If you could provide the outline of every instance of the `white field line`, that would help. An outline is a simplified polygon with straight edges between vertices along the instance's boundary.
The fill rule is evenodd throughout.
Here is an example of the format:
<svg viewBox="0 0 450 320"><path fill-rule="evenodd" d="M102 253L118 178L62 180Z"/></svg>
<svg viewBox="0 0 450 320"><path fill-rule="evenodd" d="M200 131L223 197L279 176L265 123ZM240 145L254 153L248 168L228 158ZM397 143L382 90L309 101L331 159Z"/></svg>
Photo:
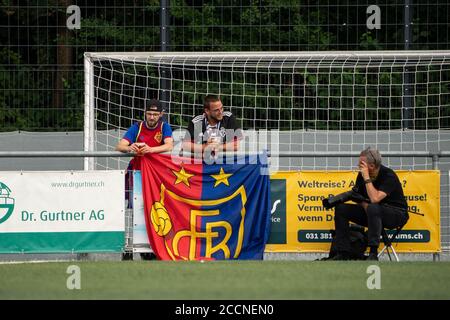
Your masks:
<svg viewBox="0 0 450 320"><path fill-rule="evenodd" d="M29 261L0 261L0 265L5 265L24 264L33 264L46 263L50 263L69 262L73 262L77 260L31 260Z"/></svg>

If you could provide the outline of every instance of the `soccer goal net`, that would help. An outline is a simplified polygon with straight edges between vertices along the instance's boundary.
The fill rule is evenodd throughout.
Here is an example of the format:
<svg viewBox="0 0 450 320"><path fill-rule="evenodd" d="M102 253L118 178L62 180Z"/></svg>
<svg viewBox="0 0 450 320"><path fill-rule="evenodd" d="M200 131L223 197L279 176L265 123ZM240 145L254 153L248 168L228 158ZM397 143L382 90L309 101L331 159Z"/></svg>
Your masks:
<svg viewBox="0 0 450 320"><path fill-rule="evenodd" d="M276 132L275 138L267 140L269 151L275 148L284 153L319 152L357 152L370 145L378 148L381 152L392 151L398 152L450 150L450 51L404 51L380 52L290 52L168 53L85 53L86 98L85 149L95 151L111 151L127 129L135 122L143 119L145 102L153 98L160 99L166 111L166 120L173 127L176 144L183 137L189 121L195 116L203 112L203 97L209 93L221 96L225 110L233 113L244 130L251 132ZM290 170L327 169L349 169L355 167L355 160L348 158L309 158L293 157L280 160L280 169ZM395 168L429 169L432 161L426 158L390 158L385 161ZM100 169L123 168L128 159L112 159L97 159L93 167Z"/></svg>
<svg viewBox="0 0 450 320"><path fill-rule="evenodd" d="M184 136L184 131L193 117L203 112L203 100L206 94L220 95L226 111L232 111L244 131L246 141L256 135L258 149L269 149L272 156L277 152L298 155L278 159L278 170L347 170L356 168L357 159L350 157L321 156L313 157L298 156L304 154L333 154L348 153L357 154L367 146L377 147L381 154L450 151L450 51L413 51L381 52L294 52L166 53L85 53L85 151L112 151L126 130L135 122L143 120L145 102L155 97L161 101L166 112L166 120L173 128L176 147ZM438 164L441 174L441 216L442 244L449 246L449 180L450 158L440 158ZM436 168L436 163L429 157L412 156L408 157L383 157L383 162L394 169L418 170ZM85 164L90 169L124 169L129 158L91 158L93 162ZM254 150L254 138L242 147Z"/></svg>

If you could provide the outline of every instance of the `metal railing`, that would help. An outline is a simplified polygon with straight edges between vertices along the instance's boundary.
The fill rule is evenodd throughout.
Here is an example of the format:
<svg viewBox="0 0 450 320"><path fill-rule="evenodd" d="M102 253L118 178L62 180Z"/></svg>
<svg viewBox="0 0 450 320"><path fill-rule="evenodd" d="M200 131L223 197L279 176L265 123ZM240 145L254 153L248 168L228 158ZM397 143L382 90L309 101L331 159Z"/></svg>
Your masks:
<svg viewBox="0 0 450 320"><path fill-rule="evenodd" d="M133 157L134 155L130 153L124 153L117 151L4 151L0 153L0 158L23 158L46 157L122 157ZM318 157L316 158L325 157L359 157L360 152L284 152L280 152L276 154L271 154L269 151L268 156L273 157L275 156L284 158L289 157L295 158L298 157ZM413 151L409 152L382 152L382 157L421 157L432 158L433 162L443 157L450 157L450 151L439 151L435 152L417 151ZM234 153L239 155L240 153Z"/></svg>

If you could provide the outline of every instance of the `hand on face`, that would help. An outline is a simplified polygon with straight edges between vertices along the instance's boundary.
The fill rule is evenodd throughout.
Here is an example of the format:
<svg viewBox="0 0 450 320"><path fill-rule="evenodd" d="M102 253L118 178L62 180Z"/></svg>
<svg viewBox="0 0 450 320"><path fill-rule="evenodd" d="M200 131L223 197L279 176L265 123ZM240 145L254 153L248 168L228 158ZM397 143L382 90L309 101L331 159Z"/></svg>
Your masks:
<svg viewBox="0 0 450 320"><path fill-rule="evenodd" d="M363 160L360 160L359 163L359 169L364 180L368 179L370 178L369 169L367 162Z"/></svg>

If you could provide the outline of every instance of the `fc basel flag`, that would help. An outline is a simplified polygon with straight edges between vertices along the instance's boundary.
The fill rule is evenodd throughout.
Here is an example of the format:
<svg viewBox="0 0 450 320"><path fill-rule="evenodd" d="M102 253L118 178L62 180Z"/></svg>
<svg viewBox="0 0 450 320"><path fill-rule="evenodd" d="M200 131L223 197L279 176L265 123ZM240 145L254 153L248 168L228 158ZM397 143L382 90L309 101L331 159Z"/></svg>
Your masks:
<svg viewBox="0 0 450 320"><path fill-rule="evenodd" d="M220 164L193 163L192 159L162 154L153 154L143 158L141 169L146 227L151 246L157 256L163 260L235 259L262 259L265 245L268 239L270 231L270 181L267 169L267 155L250 155Z"/></svg>

